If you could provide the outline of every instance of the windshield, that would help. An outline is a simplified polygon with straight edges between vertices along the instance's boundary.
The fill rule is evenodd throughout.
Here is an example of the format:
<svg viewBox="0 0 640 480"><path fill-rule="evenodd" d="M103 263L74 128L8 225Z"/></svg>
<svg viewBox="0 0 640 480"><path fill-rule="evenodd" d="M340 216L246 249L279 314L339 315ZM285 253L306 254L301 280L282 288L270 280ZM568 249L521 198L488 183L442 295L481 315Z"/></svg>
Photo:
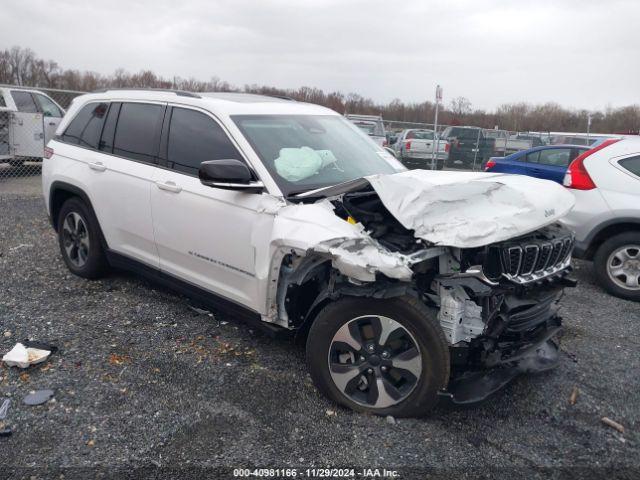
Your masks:
<svg viewBox="0 0 640 480"><path fill-rule="evenodd" d="M405 169L401 164L387 152L379 148L353 125L342 117L330 115L237 115L231 117L252 146L282 191L286 196L333 185L374 174L391 174Z"/></svg>

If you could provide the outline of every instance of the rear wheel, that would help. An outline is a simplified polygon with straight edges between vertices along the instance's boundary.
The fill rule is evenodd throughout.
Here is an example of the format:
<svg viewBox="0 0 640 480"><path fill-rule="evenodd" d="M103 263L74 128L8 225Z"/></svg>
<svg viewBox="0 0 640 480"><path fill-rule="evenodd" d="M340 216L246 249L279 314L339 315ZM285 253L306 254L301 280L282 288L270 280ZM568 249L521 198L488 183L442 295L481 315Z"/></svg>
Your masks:
<svg viewBox="0 0 640 480"><path fill-rule="evenodd" d="M640 301L640 232L628 232L616 235L603 243L596 252L594 259L594 265L598 282L606 290L613 295L630 300Z"/></svg>
<svg viewBox="0 0 640 480"><path fill-rule="evenodd" d="M311 327L307 341L307 363L314 382L321 392L336 402L354 410L381 415L390 415L400 417L425 415L436 405L438 391L446 387L449 379L449 359L448 346L433 310L428 308L417 299L410 297L400 297L392 299L344 298L328 305L320 313Z"/></svg>
<svg viewBox="0 0 640 480"><path fill-rule="evenodd" d="M102 277L108 271L108 264L101 243L100 231L97 220L92 212L83 201L76 197L68 200L63 204L58 217L58 232L60 251L67 266L72 273L85 278L93 279Z"/></svg>

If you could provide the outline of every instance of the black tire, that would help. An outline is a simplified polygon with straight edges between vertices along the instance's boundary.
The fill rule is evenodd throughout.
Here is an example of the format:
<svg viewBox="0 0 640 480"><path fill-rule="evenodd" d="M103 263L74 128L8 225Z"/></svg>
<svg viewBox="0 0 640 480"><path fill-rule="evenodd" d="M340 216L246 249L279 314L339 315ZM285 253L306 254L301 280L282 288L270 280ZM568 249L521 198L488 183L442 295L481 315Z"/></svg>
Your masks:
<svg viewBox="0 0 640 480"><path fill-rule="evenodd" d="M317 388L326 396L337 403L354 410L378 415L400 417L416 417L426 415L437 403L438 391L446 388L449 380L450 362L448 345L437 319L436 311L427 307L418 299L406 296L387 299L378 299L359 297L346 297L329 304L319 313L311 327L307 338L306 351L308 369ZM374 408L355 401L342 392L333 380L329 365L329 358L332 341L339 329L354 319L368 315L389 317L394 320L410 333L417 343L421 356L421 372L411 391L400 402L385 408ZM362 377L356 372L357 378ZM377 374L381 373L376 369Z"/></svg>
<svg viewBox="0 0 640 480"><path fill-rule="evenodd" d="M612 254L621 248L629 246L640 252L640 232L627 232L613 236L600 245L597 250L594 257L594 266L597 280L600 286L612 295L625 299L635 301L640 301L640 287L634 288L625 288L613 280L609 274L608 267L608 263ZM640 261L640 253L636 253L637 256L635 262L637 268Z"/></svg>
<svg viewBox="0 0 640 480"><path fill-rule="evenodd" d="M108 263L103 249L101 240L102 238L98 222L92 210L78 197L74 197L67 200L63 205L60 210L57 221L59 245L62 256L65 263L71 272L81 277L89 279L95 279L103 277L108 271ZM87 253L83 254L84 262L80 264L72 258L73 253L69 253L65 245L65 241L69 239L65 232L65 219L71 215L76 215L80 217L83 223L86 228L81 229L88 238L88 248L82 248ZM80 250L77 246L75 250Z"/></svg>

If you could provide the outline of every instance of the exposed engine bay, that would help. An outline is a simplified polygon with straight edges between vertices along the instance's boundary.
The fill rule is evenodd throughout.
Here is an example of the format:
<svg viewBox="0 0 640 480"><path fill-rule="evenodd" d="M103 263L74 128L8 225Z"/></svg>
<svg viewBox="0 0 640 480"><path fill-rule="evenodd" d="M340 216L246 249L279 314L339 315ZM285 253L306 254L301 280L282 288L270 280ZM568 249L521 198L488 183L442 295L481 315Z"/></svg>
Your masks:
<svg viewBox="0 0 640 480"><path fill-rule="evenodd" d="M452 375L448 391L441 393L454 403L465 404L482 400L521 373L543 371L556 366L558 358L557 347L550 339L559 332L561 320L557 313L557 306L563 287L576 285L569 277L573 236L555 222L527 233L480 246L460 247L436 245L405 226L390 212L375 189L367 185L323 200L307 198L302 202L322 207L351 227L359 227L363 237L342 239L342 243L320 242L310 250L282 249L282 266L278 271L278 290L272 311L282 325L292 329L303 328L306 322L325 303L343 296L382 298L404 295L414 295L437 312L437 318L449 345ZM395 277L382 270L370 269L370 278L344 266L346 254L359 253L363 247L379 250L378 255L391 259L408 272Z"/></svg>

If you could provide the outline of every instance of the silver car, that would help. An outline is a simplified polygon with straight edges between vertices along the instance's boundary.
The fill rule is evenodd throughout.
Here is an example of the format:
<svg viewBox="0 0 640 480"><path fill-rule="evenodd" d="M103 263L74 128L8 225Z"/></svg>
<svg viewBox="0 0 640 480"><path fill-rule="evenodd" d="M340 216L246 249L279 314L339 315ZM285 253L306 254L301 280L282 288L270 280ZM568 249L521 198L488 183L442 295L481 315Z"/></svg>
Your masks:
<svg viewBox="0 0 640 480"><path fill-rule="evenodd" d="M593 261L598 282L606 290L615 296L640 302L640 139L636 138L611 139L577 157L570 165L563 182L576 196L575 208L561 221L575 232L576 238L574 256Z"/></svg>

